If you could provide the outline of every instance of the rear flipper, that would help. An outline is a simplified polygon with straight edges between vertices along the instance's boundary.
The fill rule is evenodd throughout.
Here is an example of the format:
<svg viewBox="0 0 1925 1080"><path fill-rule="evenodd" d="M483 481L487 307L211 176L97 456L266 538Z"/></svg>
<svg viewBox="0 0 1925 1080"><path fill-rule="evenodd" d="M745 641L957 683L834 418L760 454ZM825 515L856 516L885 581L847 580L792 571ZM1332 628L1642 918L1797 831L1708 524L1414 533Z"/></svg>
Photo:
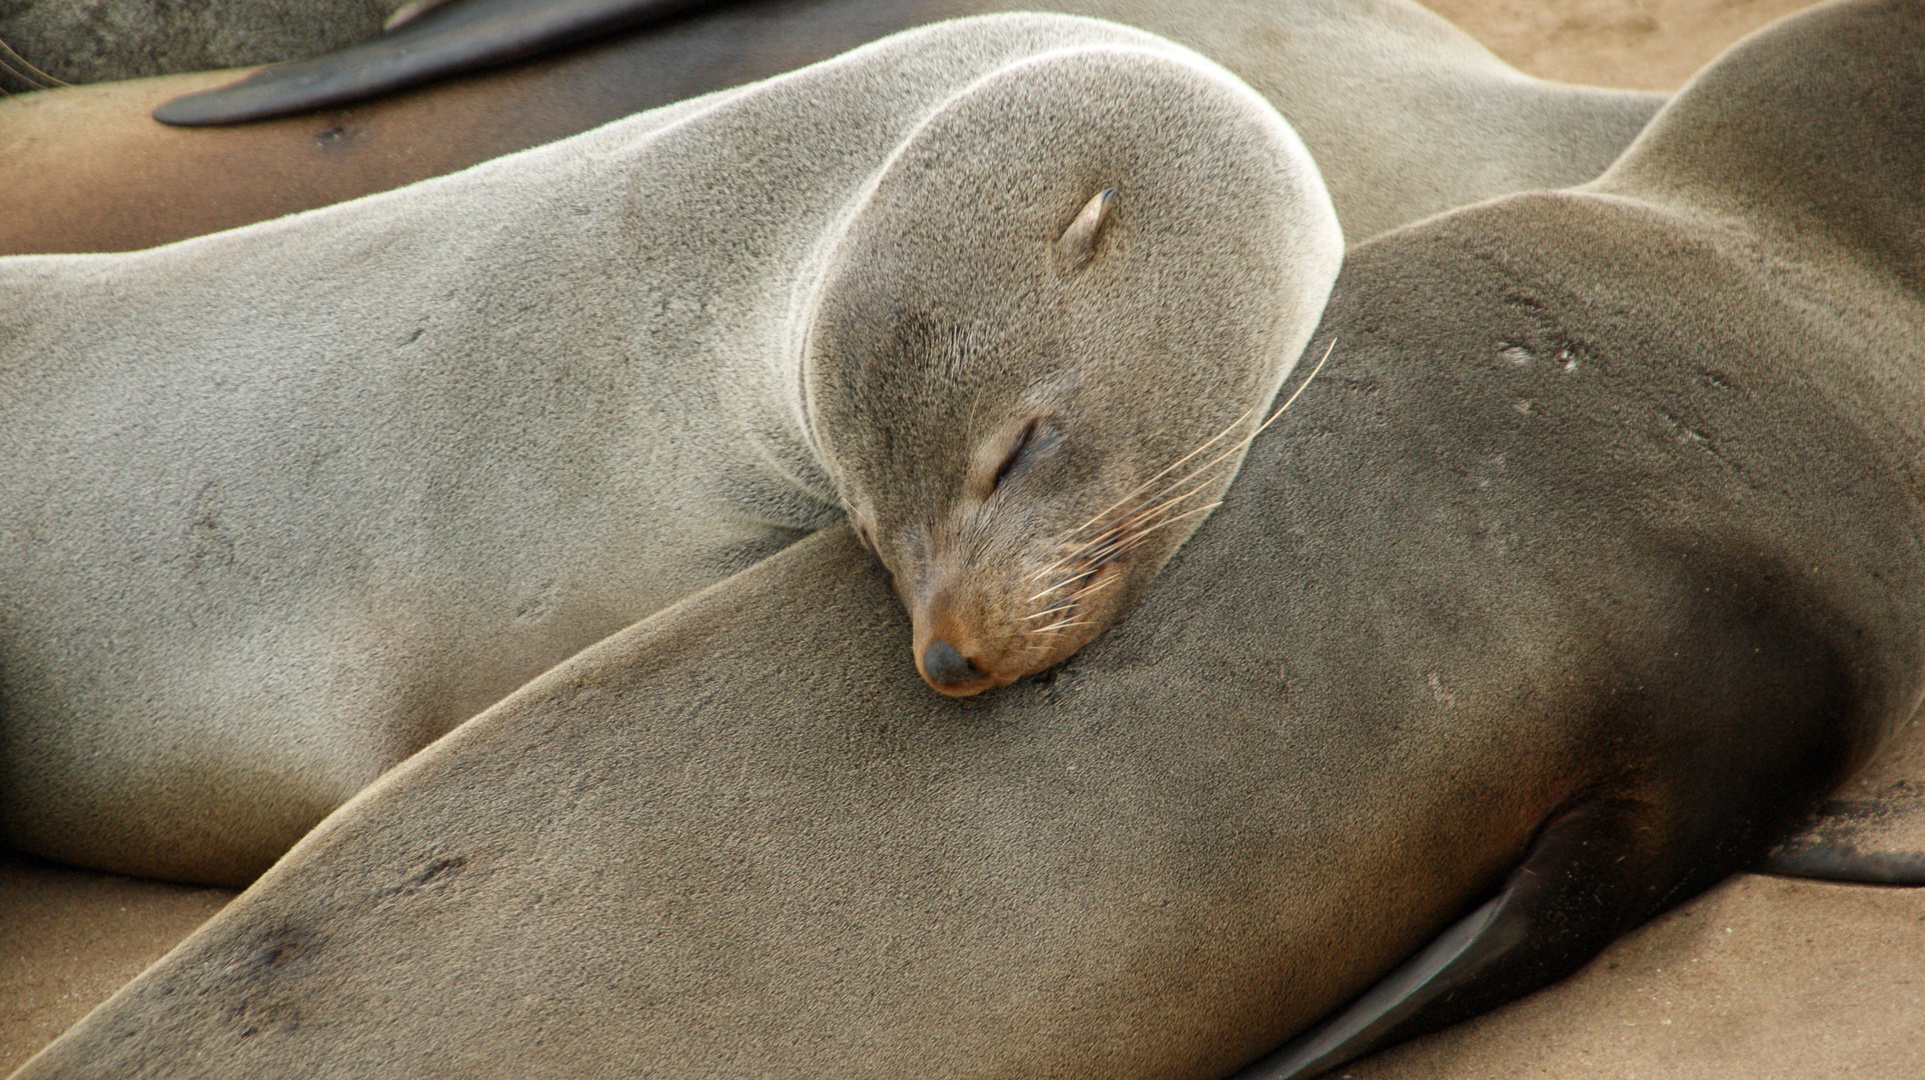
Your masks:
<svg viewBox="0 0 1925 1080"><path fill-rule="evenodd" d="M1772 850L1757 868L1762 872L1784 876L1863 884L1925 886L1925 782L1901 778L1882 785L1872 794L1835 798L1824 803L1800 830Z"/></svg>
<svg viewBox="0 0 1925 1080"><path fill-rule="evenodd" d="M572 4L525 0L469 0L438 4L375 39L330 55L269 66L235 84L174 99L161 105L153 115L163 123L188 126L236 124L344 104L417 85L433 79L502 64L573 45L642 24L664 20L701 6L715 6L717 0L580 0Z"/></svg>
<svg viewBox="0 0 1925 1080"><path fill-rule="evenodd" d="M1568 811L1546 823L1520 865L1510 873L1497 895L1444 931L1439 937L1345 1008L1238 1074L1234 1080L1287 1080L1315 1076L1371 1051L1436 1030L1528 993L1576 970L1618 935L1660 907L1654 890L1634 880L1644 876L1627 870L1619 857L1629 852L1638 806L1627 801L1599 800Z"/></svg>

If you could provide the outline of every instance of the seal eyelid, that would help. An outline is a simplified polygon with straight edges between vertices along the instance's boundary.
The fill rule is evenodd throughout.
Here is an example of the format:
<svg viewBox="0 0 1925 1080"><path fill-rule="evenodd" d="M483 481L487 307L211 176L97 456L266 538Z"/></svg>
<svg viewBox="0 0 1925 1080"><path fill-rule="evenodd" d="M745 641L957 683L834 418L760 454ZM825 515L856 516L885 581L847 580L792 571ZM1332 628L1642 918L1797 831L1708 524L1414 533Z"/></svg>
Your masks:
<svg viewBox="0 0 1925 1080"><path fill-rule="evenodd" d="M1037 437L1041 421L1039 417L1029 420L999 466L992 479L989 487L992 492L1000 488L1012 472L1021 464L1024 457L1038 442Z"/></svg>

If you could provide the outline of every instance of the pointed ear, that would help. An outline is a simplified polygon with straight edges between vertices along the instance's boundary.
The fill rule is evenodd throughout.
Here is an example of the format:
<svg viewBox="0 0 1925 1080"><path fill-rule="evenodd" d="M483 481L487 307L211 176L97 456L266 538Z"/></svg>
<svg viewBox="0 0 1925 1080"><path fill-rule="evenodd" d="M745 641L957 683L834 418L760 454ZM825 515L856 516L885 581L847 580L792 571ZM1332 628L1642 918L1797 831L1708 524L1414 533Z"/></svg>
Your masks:
<svg viewBox="0 0 1925 1080"><path fill-rule="evenodd" d="M1105 188L1087 202L1054 246L1066 272L1079 269L1093 258L1097 241L1104 226L1109 219L1117 195L1116 188Z"/></svg>

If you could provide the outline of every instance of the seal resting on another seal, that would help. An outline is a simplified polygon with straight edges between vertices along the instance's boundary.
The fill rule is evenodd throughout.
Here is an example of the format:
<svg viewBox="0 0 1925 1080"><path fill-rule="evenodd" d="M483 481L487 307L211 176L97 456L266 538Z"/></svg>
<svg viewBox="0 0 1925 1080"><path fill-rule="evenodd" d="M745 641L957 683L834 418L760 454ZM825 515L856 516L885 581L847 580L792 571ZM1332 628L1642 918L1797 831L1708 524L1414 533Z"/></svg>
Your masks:
<svg viewBox="0 0 1925 1080"><path fill-rule="evenodd" d="M575 650L842 517L837 489L804 428L803 386L817 415L894 429L900 454L834 468L871 498L927 467L967 473L981 446L934 433L974 408L977 438L1005 438L1012 408L1054 409L1057 459L997 500L989 527L1006 545L1059 537L1152 471L1227 428L1247 432L1302 347L1341 260L1342 237L1314 164L1273 108L1213 63L1137 30L1060 16L1002 16L930 27L757 87L675 107L404 191L138 254L0 260L0 463L0 822L9 845L49 858L146 876L219 883L246 882L331 809L393 763ZM1066 255L1062 238L1094 194L1115 188L1113 218ZM954 400L892 398L867 383L908 387L926 366L954 378ZM865 336L832 315L885 298L902 318ZM1116 412L1121 385L1140 403L1140 423ZM899 291L860 263L885 257Z"/></svg>
<svg viewBox="0 0 1925 1080"><path fill-rule="evenodd" d="M1337 348L1303 403L1258 439L1224 503L1117 627L1054 672L968 703L931 696L894 658L904 618L849 535L830 530L568 660L381 779L320 826L232 906L31 1062L19 1079L139 1076L190 1059L209 1076L535 1074L1221 1077L1295 1033L1310 1033L1256 1076L1297 1076L1524 993L1575 968L1617 934L1756 858L1917 707L1925 687L1925 331L1925 213L1912 180L1925 151L1925 10L1884 0L1821 8L1751 37L1692 83L1606 178L1592 188L1516 197L1425 222L1354 251L1318 334Z"/></svg>
<svg viewBox="0 0 1925 1080"><path fill-rule="evenodd" d="M1190 148L1121 193L1106 186L1067 219L1049 214L1105 181L1117 158L1071 169L1026 155L1035 130L1053 123L1022 85L983 93L931 120L892 161L833 247L801 323L808 328L802 367L807 428L859 534L886 566L912 619L915 663L932 688L960 696L1002 685L1060 662L1109 627L1216 504L1326 296L1315 284L1334 274L1341 240L1332 230L1305 230L1262 189L1269 177L1309 176L1307 159L1253 157L1241 166ZM1150 108L1151 96L1088 100L1089 112ZM955 159L958 145L997 163L992 176ZM1283 126L1253 137L1258 145L1296 146ZM1228 284L1227 311L1191 299ZM1035 208L1013 213L1007 191L1025 192ZM1285 180L1285 207L1303 206L1297 181Z"/></svg>

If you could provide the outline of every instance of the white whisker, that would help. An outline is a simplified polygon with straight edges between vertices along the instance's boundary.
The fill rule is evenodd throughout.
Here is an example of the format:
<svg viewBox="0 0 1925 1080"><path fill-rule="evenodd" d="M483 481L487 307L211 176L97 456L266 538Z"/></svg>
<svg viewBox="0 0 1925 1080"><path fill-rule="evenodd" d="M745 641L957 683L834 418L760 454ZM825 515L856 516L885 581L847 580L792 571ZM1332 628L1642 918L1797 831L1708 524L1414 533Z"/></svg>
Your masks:
<svg viewBox="0 0 1925 1080"><path fill-rule="evenodd" d="M1157 482L1161 477L1183 465L1187 461L1206 450L1209 446L1228 434L1258 411L1259 406L1254 406L1237 417L1233 422L1185 455L1150 477L1137 487L1072 531L1068 535L1074 535L1093 524L1118 507L1127 503L1137 495Z"/></svg>
<svg viewBox="0 0 1925 1080"><path fill-rule="evenodd" d="M1092 584L1091 580L1104 565L1144 544L1151 535L1164 528L1214 511L1223 501L1178 511L1189 499L1199 496L1217 479L1209 473L1233 459L1288 410L1322 371L1334 351L1334 338L1309 374L1271 415L1245 436L1200 465L1166 483L1153 495L1142 499L1143 493L1221 440L1259 410L1255 407L1245 412L1224 429L1163 469L1078 527L1062 535L1063 552L1055 561L1024 574L1023 581L1034 583L1068 565L1083 564L1083 569L1060 578L1026 599L1025 604L1033 604L1066 589L1072 590L1062 600L1024 618L1023 622L1047 617L1081 598L1116 581L1113 577ZM1089 534L1091 527L1134 501L1135 505ZM1055 630L1053 626L1023 631L1027 634L1043 634Z"/></svg>
<svg viewBox="0 0 1925 1080"><path fill-rule="evenodd" d="M1099 567L1090 567L1061 580L1042 591L1029 598L1024 602L1031 603L1057 590L1074 583L1095 573Z"/></svg>
<svg viewBox="0 0 1925 1080"><path fill-rule="evenodd" d="M1047 634L1074 627L1095 625L1091 621L1083 620L1074 620L1062 622L1034 630L1029 632L1038 635Z"/></svg>
<svg viewBox="0 0 1925 1080"><path fill-rule="evenodd" d="M1284 403L1255 429L1236 444L1183 477L1166 485L1164 492L1180 486L1220 464L1224 463L1239 452L1245 449L1260 435L1289 409L1322 370L1333 351L1335 343L1334 339L1327 347L1325 352L1311 372ZM1163 499L1162 493L1150 502L1151 506L1177 501L1194 494L1207 484L1207 481L1182 495ZM1200 447L1177 462L1158 473L1159 477L1173 469L1201 451L1204 447ZM1221 432L1202 446L1207 446L1221 437L1226 432ZM1073 532L1071 536L1087 527L1088 523ZM1139 486L1136 491L1140 492L1147 484ZM1147 514L1147 510L1134 512ZM1154 482L1155 477L1149 482Z"/></svg>
<svg viewBox="0 0 1925 1080"><path fill-rule="evenodd" d="M1134 512L1130 516L1079 545L1052 566L1083 557L1093 557L1088 554L1093 551L1099 553L1108 546L1127 536L1148 530L1145 524L1173 510L1184 501L1202 492L1210 481L1205 480L1183 493L1161 499ZM1212 503L1212 508L1221 503Z"/></svg>

